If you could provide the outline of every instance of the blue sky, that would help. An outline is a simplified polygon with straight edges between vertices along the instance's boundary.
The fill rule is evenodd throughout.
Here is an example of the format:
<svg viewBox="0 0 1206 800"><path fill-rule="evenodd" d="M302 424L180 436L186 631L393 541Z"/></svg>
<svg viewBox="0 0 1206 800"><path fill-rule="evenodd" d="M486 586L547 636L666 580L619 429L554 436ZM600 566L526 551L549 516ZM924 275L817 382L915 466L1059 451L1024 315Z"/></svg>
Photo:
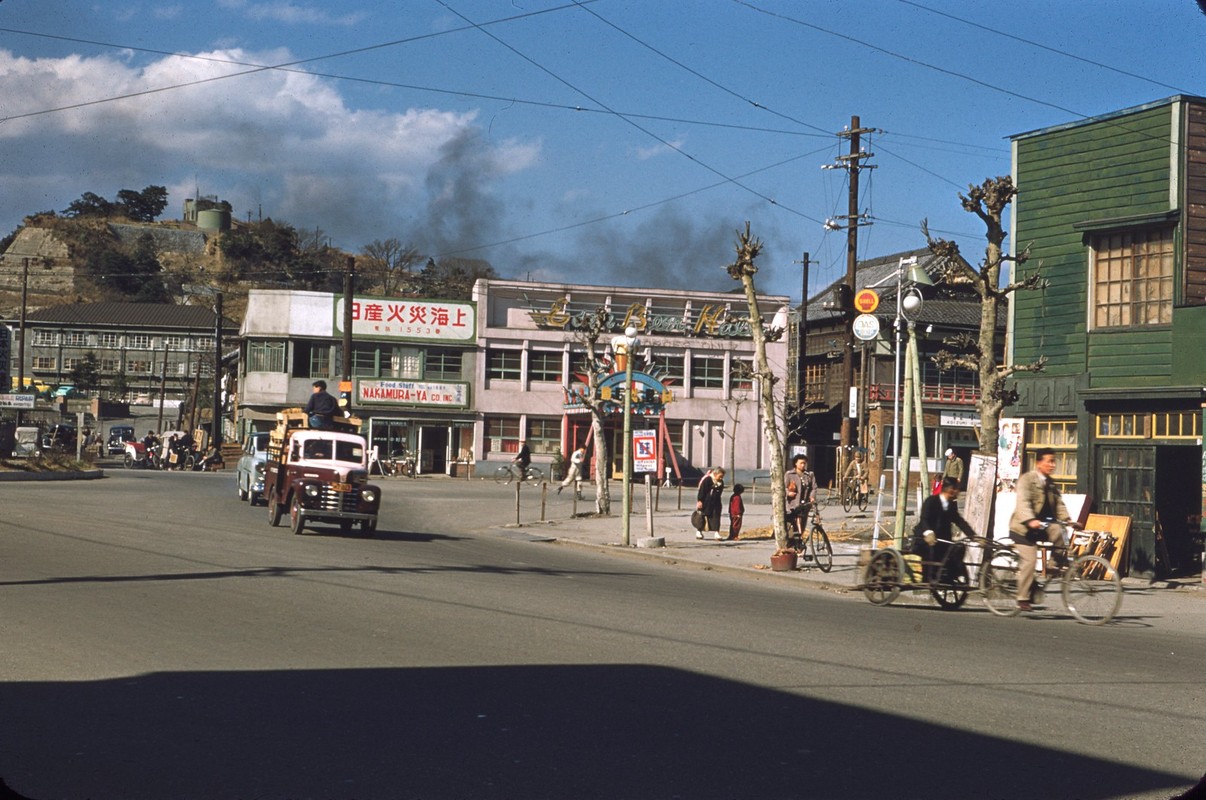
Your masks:
<svg viewBox="0 0 1206 800"><path fill-rule="evenodd" d="M431 254L485 258L504 276L585 283L726 289L735 232L747 219L765 242L759 288L800 297L800 254L811 252L813 292L844 273L845 232L825 232L824 219L846 213L846 172L822 168L848 147L837 135L856 114L871 133L859 206L874 222L859 231L859 257L870 258L924 246L919 220L959 242L973 262L983 251L982 226L960 208L957 193L989 176L1010 172L1008 136L1179 94L1206 94L1206 18L1192 0L1016 0L1010 3L937 0L674 0L599 0L595 2L451 0L212 0L207 3L7 0L0 3L0 228L10 232L28 212L61 210L87 190L112 198L121 188L167 185L173 218L195 191L229 200L240 218L263 215L327 234L335 245L353 253L372 240L396 237Z"/></svg>

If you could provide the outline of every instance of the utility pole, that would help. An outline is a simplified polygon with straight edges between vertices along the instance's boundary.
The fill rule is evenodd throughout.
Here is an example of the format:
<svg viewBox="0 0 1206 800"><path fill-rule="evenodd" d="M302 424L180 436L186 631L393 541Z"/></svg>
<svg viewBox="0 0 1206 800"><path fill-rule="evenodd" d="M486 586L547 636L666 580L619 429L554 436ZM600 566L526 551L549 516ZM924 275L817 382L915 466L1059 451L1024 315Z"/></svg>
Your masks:
<svg viewBox="0 0 1206 800"><path fill-rule="evenodd" d="M857 231L859 226L870 223L862 219L859 209L859 176L862 169L870 169L875 167L861 164L863 160L872 157L872 153L863 152L860 145L861 134L874 132L860 127L860 117L852 116L849 128L837 135L849 139L849 150L847 155L838 157L837 167L848 171L848 212L845 218L845 226L847 233L846 273L843 289L839 292L839 303L845 331L843 351L843 377L842 384L848 396L843 398L840 434L840 448L838 462L838 475L843 474L854 438L853 424L849 413L850 395L857 389L854 379L854 352L856 344L851 326L853 307L853 298L857 277ZM831 220L827 226L837 230L841 225Z"/></svg>
<svg viewBox="0 0 1206 800"><path fill-rule="evenodd" d="M223 319L223 294L219 291L216 295L214 335L214 353L213 386L212 427L210 440L215 452L220 452L222 437L221 413L222 409L222 391L221 380L222 366L221 362L223 345L222 339Z"/></svg>
<svg viewBox="0 0 1206 800"><path fill-rule="evenodd" d="M352 409L352 383L351 379L353 307L354 285L354 274L355 260L353 256L348 256L344 273L343 285L342 358L343 366L340 385L340 400L345 417L350 416Z"/></svg>

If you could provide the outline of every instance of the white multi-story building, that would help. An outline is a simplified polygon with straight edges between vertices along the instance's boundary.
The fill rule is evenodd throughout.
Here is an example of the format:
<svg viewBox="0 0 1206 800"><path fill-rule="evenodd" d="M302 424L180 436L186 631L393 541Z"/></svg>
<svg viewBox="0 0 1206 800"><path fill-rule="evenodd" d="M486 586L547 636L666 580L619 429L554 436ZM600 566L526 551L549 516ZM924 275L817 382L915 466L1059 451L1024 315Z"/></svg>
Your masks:
<svg viewBox="0 0 1206 800"><path fill-rule="evenodd" d="M638 330L633 363L648 402L638 402L633 429L655 431L658 469L690 475L711 465L733 466L740 474L768 469L769 455L755 383L744 368L755 359L745 299L741 294L601 287L481 279L474 287L472 302L359 296L353 302L352 403L371 443L383 457L404 448L417 455L420 472L454 472L470 463L481 471L509 461L525 439L541 466L589 441L590 415L574 398L585 389L583 321L598 308L607 309L606 328L597 338L597 353L607 352L613 339L631 325ZM324 379L337 395L342 366L342 297L328 293L254 289L241 330L242 352L238 398L241 431L270 427L279 408L305 405L315 379ZM622 417L617 413L608 416L606 432L613 469L618 473L622 442ZM785 375L787 347L782 339L768 344L767 357L776 375ZM788 297L764 296L761 309L767 322L785 317ZM605 384L618 391L623 379L613 374Z"/></svg>

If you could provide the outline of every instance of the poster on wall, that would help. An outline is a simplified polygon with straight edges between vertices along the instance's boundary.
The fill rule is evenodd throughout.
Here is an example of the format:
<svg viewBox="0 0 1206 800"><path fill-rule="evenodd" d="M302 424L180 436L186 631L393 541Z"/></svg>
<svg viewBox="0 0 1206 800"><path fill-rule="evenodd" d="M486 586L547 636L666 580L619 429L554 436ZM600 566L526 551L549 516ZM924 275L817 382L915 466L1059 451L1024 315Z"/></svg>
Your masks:
<svg viewBox="0 0 1206 800"><path fill-rule="evenodd" d="M993 500L996 493L997 461L995 457L974 451L969 458L967 489L963 506L963 515L976 533L984 536L989 533Z"/></svg>
<svg viewBox="0 0 1206 800"><path fill-rule="evenodd" d="M1020 477L1022 465L1022 449L1024 441L1024 418L1000 418L998 425L998 439L997 474L1000 479L1015 481Z"/></svg>

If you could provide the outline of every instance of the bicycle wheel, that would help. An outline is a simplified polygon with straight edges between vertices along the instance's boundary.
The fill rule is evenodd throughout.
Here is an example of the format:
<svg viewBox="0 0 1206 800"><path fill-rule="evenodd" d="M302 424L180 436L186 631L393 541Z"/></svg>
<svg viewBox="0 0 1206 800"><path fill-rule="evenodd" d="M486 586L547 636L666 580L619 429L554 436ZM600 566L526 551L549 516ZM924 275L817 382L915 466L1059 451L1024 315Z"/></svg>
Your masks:
<svg viewBox="0 0 1206 800"><path fill-rule="evenodd" d="M869 499L869 492L865 491L859 490L857 494L857 507L859 511L864 512L867 510Z"/></svg>
<svg viewBox="0 0 1206 800"><path fill-rule="evenodd" d="M1104 558L1094 555L1085 555L1076 559L1065 573L1062 582L1062 594L1064 603L1070 613L1079 621L1086 624L1098 625L1110 621L1119 609L1122 598L1122 587L1118 573Z"/></svg>
<svg viewBox="0 0 1206 800"><path fill-rule="evenodd" d="M1010 549L1002 547L989 547L985 553L985 560L980 569L980 590L983 600L990 611L998 616L1009 617L1016 616L1020 611L1016 602L1018 561L1016 553Z"/></svg>
<svg viewBox="0 0 1206 800"><path fill-rule="evenodd" d="M500 466L495 470L494 477L495 482L500 485L509 484L514 476L512 469L508 466Z"/></svg>
<svg viewBox="0 0 1206 800"><path fill-rule="evenodd" d="M904 571L904 565L899 553L890 548L874 553L864 572L863 591L868 601L876 605L886 605L892 603L900 594Z"/></svg>
<svg viewBox="0 0 1206 800"><path fill-rule="evenodd" d="M531 485L538 485L543 479L543 473L538 467L528 467L524 475L524 480Z"/></svg>
<svg viewBox="0 0 1206 800"><path fill-rule="evenodd" d="M850 484L847 482L843 484L841 495L841 503L844 511L849 512L854 503L854 492Z"/></svg>
<svg viewBox="0 0 1206 800"><path fill-rule="evenodd" d="M823 528L818 525L814 525L810 533L809 542L809 548L812 554L814 563L826 574L831 571L833 560L833 550L827 535Z"/></svg>

